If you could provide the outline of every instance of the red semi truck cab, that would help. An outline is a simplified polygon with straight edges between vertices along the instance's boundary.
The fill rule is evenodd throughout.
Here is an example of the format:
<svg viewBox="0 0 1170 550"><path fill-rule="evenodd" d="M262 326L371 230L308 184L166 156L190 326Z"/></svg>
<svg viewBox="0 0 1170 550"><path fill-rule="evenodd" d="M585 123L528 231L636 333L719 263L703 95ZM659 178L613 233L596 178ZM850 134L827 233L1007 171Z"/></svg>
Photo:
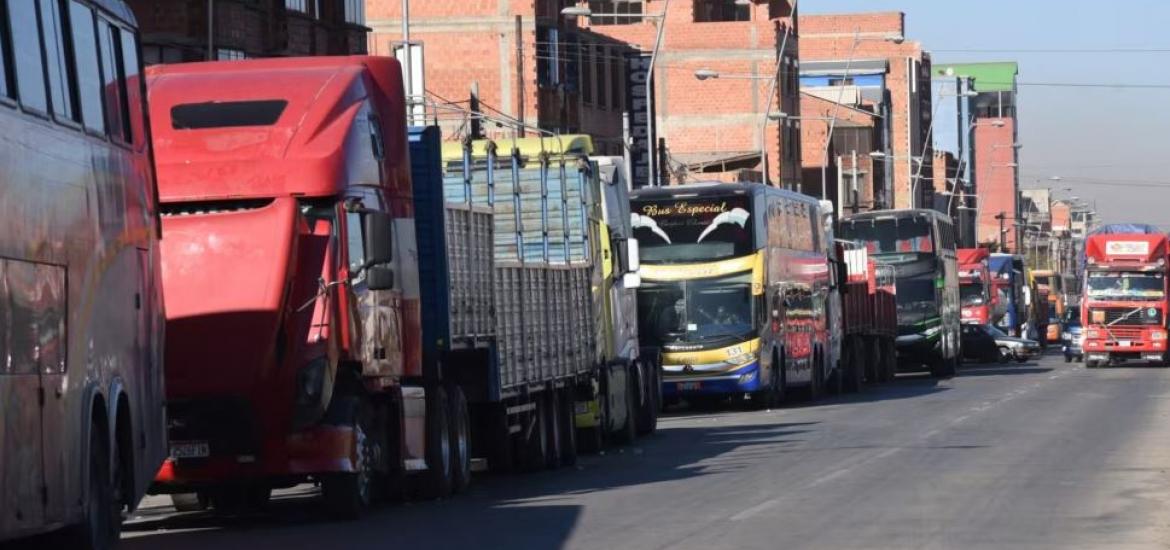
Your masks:
<svg viewBox="0 0 1170 550"><path fill-rule="evenodd" d="M163 217L162 272L167 313L166 368L171 455L156 478L155 492L199 492L221 508L265 498L270 489L310 478L318 480L340 513L361 505L368 496L354 489L370 476L369 449L396 456L421 457L421 449L406 444L412 425L394 441L370 427L418 408L402 389L405 380L421 378L420 307L413 226L413 203L400 68L394 59L371 57L319 58L158 65L147 72Z"/></svg>
<svg viewBox="0 0 1170 550"><path fill-rule="evenodd" d="M982 248L958 249L958 255L961 309L961 321L965 323L987 324L991 321L992 305L991 280L989 265L990 253L988 249Z"/></svg>
<svg viewBox="0 0 1170 550"><path fill-rule="evenodd" d="M1085 246L1085 288L1081 310L1086 364L1091 367L1133 358L1167 363L1167 236L1159 233L1104 233L1087 236Z"/></svg>

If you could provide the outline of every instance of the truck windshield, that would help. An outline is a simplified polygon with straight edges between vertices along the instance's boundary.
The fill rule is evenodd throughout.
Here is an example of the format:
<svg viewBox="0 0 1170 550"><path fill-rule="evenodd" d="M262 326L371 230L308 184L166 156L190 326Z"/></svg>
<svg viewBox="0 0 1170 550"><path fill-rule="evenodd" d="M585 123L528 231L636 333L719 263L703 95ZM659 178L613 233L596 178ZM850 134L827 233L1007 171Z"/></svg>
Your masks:
<svg viewBox="0 0 1170 550"><path fill-rule="evenodd" d="M1164 285L1164 273L1137 272L1107 272L1105 273L1092 273L1088 276L1087 285L1087 293L1090 298L1103 299L1156 300L1164 298L1165 294Z"/></svg>
<svg viewBox="0 0 1170 550"><path fill-rule="evenodd" d="M743 256L753 253L753 222L749 197L748 196L706 197L637 200L632 206L631 223L641 246L641 261L648 263L684 263L712 261Z"/></svg>
<svg viewBox="0 0 1170 550"><path fill-rule="evenodd" d="M979 281L973 281L960 284L960 296L962 305L966 306L981 305L985 303L985 286L983 282Z"/></svg>
<svg viewBox="0 0 1170 550"><path fill-rule="evenodd" d="M673 344L690 343L711 344L723 340L742 340L754 332L750 275L744 274L731 277L659 283L646 283L638 290L638 318L640 335L656 344Z"/></svg>

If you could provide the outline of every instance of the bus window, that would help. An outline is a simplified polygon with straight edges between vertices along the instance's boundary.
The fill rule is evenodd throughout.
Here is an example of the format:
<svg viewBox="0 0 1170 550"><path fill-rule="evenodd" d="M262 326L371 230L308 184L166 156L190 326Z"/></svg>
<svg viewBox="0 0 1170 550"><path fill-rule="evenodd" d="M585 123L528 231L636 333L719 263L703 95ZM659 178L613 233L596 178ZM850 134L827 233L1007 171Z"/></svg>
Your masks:
<svg viewBox="0 0 1170 550"><path fill-rule="evenodd" d="M79 102L82 121L86 127L94 132L105 133L104 117L102 99L102 80L98 57L94 15L91 8L70 0L70 17L72 42L77 74Z"/></svg>
<svg viewBox="0 0 1170 550"><path fill-rule="evenodd" d="M40 0L41 12L41 29L47 56L46 63L51 104L54 116L60 120L76 120L75 113L71 78L69 70L62 25L59 0Z"/></svg>
<svg viewBox="0 0 1170 550"><path fill-rule="evenodd" d="M26 108L42 112L49 111L44 78L44 63L41 50L36 15L36 5L28 1L8 3L9 29L12 40L13 56L19 102Z"/></svg>
<svg viewBox="0 0 1170 550"><path fill-rule="evenodd" d="M126 102L127 136L127 142L135 144L143 142L142 134L145 122L143 118L144 107L140 91L141 87L139 70L138 47L135 33L123 31L121 35L121 56L123 71L123 81L126 88L124 92Z"/></svg>
<svg viewBox="0 0 1170 550"><path fill-rule="evenodd" d="M110 136L119 141L126 142L130 133L128 129L129 124L126 116L127 106L125 94L126 87L120 50L121 46L121 31L107 21L99 19L99 32L98 39L100 48L103 84L105 95L107 131Z"/></svg>

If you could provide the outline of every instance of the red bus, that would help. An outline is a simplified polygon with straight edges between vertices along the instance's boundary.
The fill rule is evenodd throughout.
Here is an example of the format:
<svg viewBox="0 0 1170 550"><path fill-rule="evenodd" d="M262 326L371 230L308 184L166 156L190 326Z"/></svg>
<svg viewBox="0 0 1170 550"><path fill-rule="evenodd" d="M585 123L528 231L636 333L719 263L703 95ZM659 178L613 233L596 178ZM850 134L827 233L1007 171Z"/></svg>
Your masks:
<svg viewBox="0 0 1170 550"><path fill-rule="evenodd" d="M0 144L0 224L0 379L0 402L4 403L0 447L0 541L69 527L72 548L108 547L116 542L122 511L135 508L165 453L162 365L163 316L156 193L136 25L129 8L119 0L24 0L8 2L0 17L0 118L5 138Z"/></svg>

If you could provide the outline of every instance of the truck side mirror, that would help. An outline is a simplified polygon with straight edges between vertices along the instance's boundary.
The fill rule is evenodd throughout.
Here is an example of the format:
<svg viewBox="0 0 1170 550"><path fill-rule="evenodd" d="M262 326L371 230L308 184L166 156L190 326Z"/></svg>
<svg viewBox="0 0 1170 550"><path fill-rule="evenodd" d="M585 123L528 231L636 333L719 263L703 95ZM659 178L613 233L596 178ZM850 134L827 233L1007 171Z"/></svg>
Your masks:
<svg viewBox="0 0 1170 550"><path fill-rule="evenodd" d="M371 267L390 263L393 258L393 219L388 213L377 211L369 211L363 214L363 224L366 252L366 266Z"/></svg>
<svg viewBox="0 0 1170 550"><path fill-rule="evenodd" d="M394 271L388 264L382 263L368 267L366 273L366 286L370 291L391 290L394 288Z"/></svg>

